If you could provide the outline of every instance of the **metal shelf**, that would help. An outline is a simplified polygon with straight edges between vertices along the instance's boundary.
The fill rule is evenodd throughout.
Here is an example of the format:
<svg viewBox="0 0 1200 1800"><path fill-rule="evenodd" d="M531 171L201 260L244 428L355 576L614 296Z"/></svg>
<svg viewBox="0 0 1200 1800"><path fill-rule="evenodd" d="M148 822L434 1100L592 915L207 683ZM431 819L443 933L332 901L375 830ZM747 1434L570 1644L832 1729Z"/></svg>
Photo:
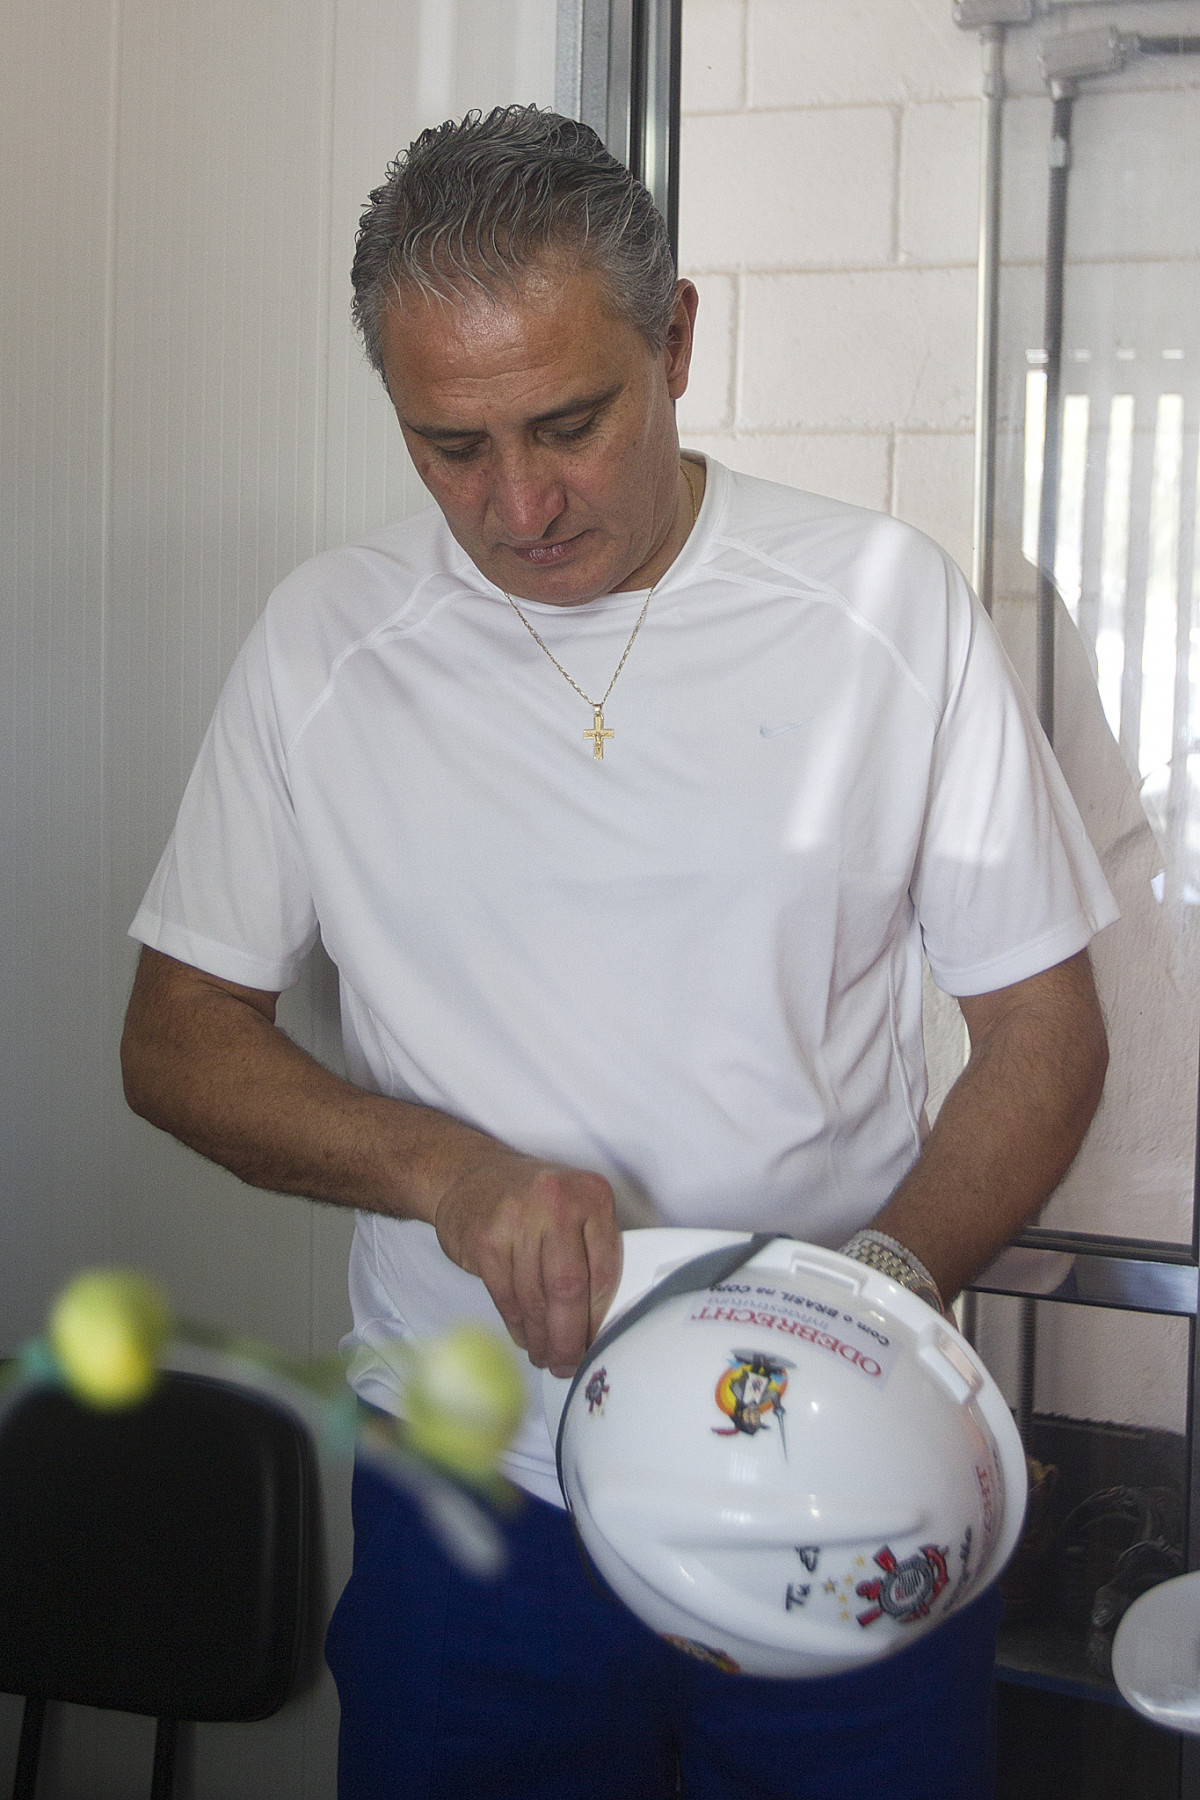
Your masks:
<svg viewBox="0 0 1200 1800"><path fill-rule="evenodd" d="M1102 1247L1103 1239L1045 1233L1032 1242L1028 1233L973 1284L973 1291L1174 1315L1195 1317L1200 1296L1200 1272L1190 1247L1113 1242L1112 1248Z"/></svg>
<svg viewBox="0 0 1200 1800"><path fill-rule="evenodd" d="M998 1642L996 1670L997 1679L1130 1710L1112 1680L1098 1675L1087 1662L1085 1634L1051 1620L1002 1626Z"/></svg>

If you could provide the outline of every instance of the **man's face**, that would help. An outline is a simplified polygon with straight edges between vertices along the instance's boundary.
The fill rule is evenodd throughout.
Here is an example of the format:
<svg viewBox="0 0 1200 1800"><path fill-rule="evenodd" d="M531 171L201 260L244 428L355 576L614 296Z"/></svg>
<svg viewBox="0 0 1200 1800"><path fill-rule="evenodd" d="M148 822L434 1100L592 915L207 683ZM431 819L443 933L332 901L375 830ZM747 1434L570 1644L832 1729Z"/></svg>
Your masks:
<svg viewBox="0 0 1200 1800"><path fill-rule="evenodd" d="M680 547L674 540L681 494L673 403L686 387L696 295L690 283L681 282L674 321L665 350L655 355L635 327L613 315L600 277L551 265L531 273L515 294L498 300L479 293L446 304L414 292L392 305L381 338L387 383L413 462L459 543L485 577L514 596L567 606L656 581Z"/></svg>

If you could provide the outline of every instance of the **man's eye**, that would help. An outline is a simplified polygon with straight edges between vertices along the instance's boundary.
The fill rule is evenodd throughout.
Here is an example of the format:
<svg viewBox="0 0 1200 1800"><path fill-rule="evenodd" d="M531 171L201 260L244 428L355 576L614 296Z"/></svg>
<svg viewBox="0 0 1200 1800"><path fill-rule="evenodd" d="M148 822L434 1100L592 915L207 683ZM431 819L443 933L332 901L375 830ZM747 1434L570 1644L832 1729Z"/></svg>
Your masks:
<svg viewBox="0 0 1200 1800"><path fill-rule="evenodd" d="M473 443L463 446L440 445L435 447L441 459L445 461L457 463L469 461L477 454L480 447L478 444Z"/></svg>
<svg viewBox="0 0 1200 1800"><path fill-rule="evenodd" d="M594 418L586 421L581 425L569 428L563 427L557 428L550 434L555 442L569 443L576 442L587 436L593 429L596 422Z"/></svg>

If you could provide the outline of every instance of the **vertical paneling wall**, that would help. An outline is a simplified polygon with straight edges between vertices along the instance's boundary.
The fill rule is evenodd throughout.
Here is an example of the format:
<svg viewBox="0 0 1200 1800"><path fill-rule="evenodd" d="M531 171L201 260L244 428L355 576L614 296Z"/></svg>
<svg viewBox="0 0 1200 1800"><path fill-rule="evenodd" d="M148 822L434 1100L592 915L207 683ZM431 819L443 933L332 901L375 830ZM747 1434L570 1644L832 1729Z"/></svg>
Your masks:
<svg viewBox="0 0 1200 1800"><path fill-rule="evenodd" d="M102 1252L109 1242L107 1200L99 1168L106 1089L102 1038L105 845L99 797L103 744L103 702L113 16L109 6L66 0L59 8L29 3L7 9L0 109L0 241L5 245L0 300L0 981L0 1118L3 1130L3 1203L0 1207L0 1316L6 1348L36 1322L54 1271Z"/></svg>
<svg viewBox="0 0 1200 1800"><path fill-rule="evenodd" d="M8 1345L35 1325L51 1283L85 1256L119 1254L179 1261L172 1235L217 1267L207 1221L190 1222L173 1196L229 1191L250 1217L259 1203L125 1118L115 1096L115 1037L132 959L123 932L163 842L228 663L275 581L302 558L424 503L388 406L348 327L348 271L359 210L393 154L425 123L499 100L553 97L554 0L259 0L250 8L225 0L12 0L2 69L0 220L6 251L0 296L0 493L4 590L2 663L3 939L0 1339ZM288 1207L289 1229L266 1201L260 1232L278 1259L284 1237L309 1234L307 1208ZM239 1316L226 1269L215 1297L180 1267L185 1301ZM260 1329L270 1296L247 1274ZM280 1320L297 1332L290 1295Z"/></svg>
<svg viewBox="0 0 1200 1800"><path fill-rule="evenodd" d="M37 1328L49 1296L71 1269L105 1257L138 1263L161 1276L180 1309L303 1351L330 1348L345 1325L346 1216L247 1190L127 1114L120 1096L116 1045L135 954L124 932L168 832L206 721L234 652L275 582L301 559L424 503L381 387L364 365L348 325L349 263L359 211L389 160L422 127L475 105L553 97L555 0L68 0L9 0L0 78L0 571L0 1352ZM198 1734L196 1797L332 1795L333 1709L325 1691L268 1725ZM41 1791L100 1800L142 1790L150 1743L138 1723L69 1709ZM329 971L317 965L287 1007L288 1026L335 1055ZM14 1713L0 1705L0 1774L7 1767ZM346 1563L341 1517L332 1520L333 1582Z"/></svg>

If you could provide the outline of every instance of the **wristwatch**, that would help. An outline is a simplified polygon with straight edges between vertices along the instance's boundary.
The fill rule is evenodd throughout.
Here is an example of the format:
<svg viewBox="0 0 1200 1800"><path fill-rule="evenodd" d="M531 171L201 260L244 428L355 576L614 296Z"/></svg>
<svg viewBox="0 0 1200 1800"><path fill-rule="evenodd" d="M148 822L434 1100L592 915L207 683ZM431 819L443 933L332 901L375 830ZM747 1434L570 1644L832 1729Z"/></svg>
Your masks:
<svg viewBox="0 0 1200 1800"><path fill-rule="evenodd" d="M868 1228L857 1231L842 1248L841 1253L874 1269L919 1297L941 1314L946 1312L940 1292L930 1272L914 1253L886 1234Z"/></svg>

